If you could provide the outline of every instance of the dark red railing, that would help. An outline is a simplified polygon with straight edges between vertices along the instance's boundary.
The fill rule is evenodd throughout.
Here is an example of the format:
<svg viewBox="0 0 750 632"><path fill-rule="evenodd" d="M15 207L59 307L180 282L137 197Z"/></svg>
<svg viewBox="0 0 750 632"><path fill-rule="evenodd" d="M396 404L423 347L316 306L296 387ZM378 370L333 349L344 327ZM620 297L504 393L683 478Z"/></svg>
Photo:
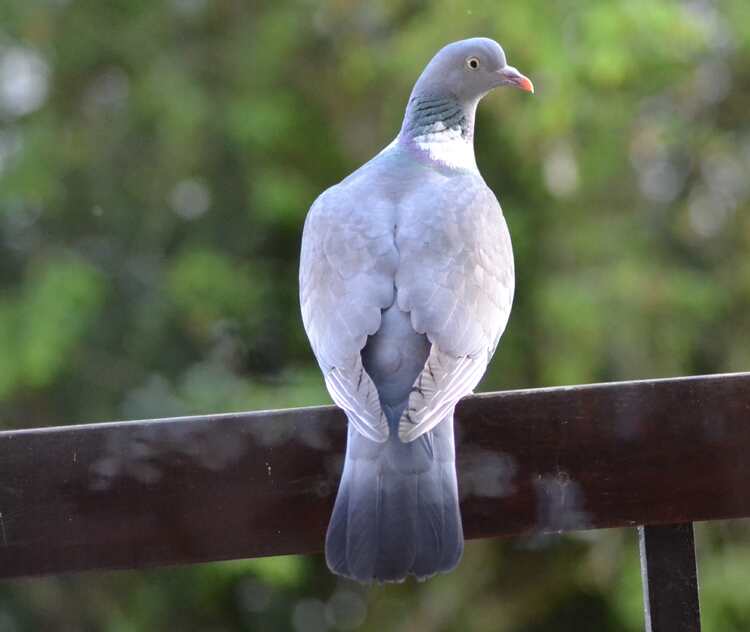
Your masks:
<svg viewBox="0 0 750 632"><path fill-rule="evenodd" d="M341 412L331 407L312 408L111 423L0 432L0 578L97 569L130 568L320 551L342 462L346 426ZM491 393L468 397L457 410L459 484L466 537L473 538L616 527L639 527L647 629L656 632L693 632L700 629L692 521L750 517L750 373Z"/></svg>

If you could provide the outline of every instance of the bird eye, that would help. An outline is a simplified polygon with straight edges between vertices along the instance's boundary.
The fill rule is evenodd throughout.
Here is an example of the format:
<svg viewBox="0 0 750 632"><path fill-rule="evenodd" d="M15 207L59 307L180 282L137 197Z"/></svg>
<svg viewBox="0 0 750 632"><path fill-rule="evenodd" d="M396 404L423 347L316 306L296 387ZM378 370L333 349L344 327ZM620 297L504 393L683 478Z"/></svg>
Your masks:
<svg viewBox="0 0 750 632"><path fill-rule="evenodd" d="M467 59L466 62L467 67L471 70L477 70L480 65L480 61L478 57L472 56Z"/></svg>

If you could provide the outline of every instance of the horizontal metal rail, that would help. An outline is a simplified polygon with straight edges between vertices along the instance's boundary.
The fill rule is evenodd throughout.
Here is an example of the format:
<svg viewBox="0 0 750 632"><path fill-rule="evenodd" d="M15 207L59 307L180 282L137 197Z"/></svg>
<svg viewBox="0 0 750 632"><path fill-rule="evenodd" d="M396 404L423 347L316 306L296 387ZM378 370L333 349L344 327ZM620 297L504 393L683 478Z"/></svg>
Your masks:
<svg viewBox="0 0 750 632"><path fill-rule="evenodd" d="M320 551L342 464L346 419L333 407L312 408L97 424L0 432L0 578L95 569L129 568ZM491 393L469 397L458 406L457 417L459 483L465 532L471 538L642 525L672 524L750 516L750 373Z"/></svg>

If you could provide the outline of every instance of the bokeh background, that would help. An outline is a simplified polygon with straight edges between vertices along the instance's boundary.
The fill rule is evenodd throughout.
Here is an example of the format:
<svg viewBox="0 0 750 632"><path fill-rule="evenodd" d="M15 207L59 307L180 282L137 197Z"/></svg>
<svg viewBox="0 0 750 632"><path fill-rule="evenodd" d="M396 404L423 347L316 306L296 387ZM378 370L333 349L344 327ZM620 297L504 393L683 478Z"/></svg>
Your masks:
<svg viewBox="0 0 750 632"><path fill-rule="evenodd" d="M515 311L482 390L743 370L750 367L747 315L750 305L750 15L747 0L539 0L512 2L382 1L352 2L201 0L1 0L0 5L0 427L11 428L328 403L297 309L298 249L303 218L314 197L389 143L397 131L412 83L433 53L446 42L480 34L503 43L511 63L534 79L536 96L509 90L491 94L479 108L475 144L480 168L504 207L514 240L518 278ZM542 538L471 542L457 572L425 583L365 589L329 576L320 556L274 558L140 572L97 573L0 584L0 631L108 631L355 630L549 632L629 632L643 629L635 534L624 530ZM742 521L699 527L698 538L705 629L729 632L750 628L750 529Z"/></svg>

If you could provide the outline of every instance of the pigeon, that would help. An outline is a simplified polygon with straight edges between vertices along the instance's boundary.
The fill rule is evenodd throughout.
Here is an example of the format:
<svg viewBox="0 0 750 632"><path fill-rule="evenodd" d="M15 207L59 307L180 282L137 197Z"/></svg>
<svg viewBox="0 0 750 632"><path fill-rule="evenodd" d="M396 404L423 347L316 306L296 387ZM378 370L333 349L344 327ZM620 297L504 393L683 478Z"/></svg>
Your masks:
<svg viewBox="0 0 750 632"><path fill-rule="evenodd" d="M507 62L502 46L490 38L472 38L448 44L432 58L414 85L398 137L367 163L317 197L309 211L303 229L299 275L303 324L332 400L347 414L348 430L344 467L325 541L326 561L331 572L365 583L401 582L410 574L421 580L455 568L463 553L463 533L458 498L453 421L456 403L475 388L484 373L508 321L514 293L514 263L509 232L498 201L478 171L473 148L475 111L481 98L496 87L511 86L533 93L532 82Z"/></svg>

